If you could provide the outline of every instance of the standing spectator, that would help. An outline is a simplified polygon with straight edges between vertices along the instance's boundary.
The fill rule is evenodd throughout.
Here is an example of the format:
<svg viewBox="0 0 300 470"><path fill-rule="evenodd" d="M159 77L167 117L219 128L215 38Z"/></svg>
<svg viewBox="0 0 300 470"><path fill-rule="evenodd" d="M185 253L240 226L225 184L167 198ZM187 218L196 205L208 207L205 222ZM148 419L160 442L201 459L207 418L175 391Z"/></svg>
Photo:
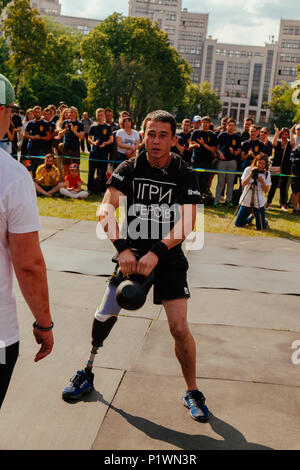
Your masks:
<svg viewBox="0 0 300 470"><path fill-rule="evenodd" d="M71 163L78 163L80 166L80 142L84 137L84 129L82 123L78 121L78 112L77 108L72 106L68 109L70 109L70 118L63 121L61 126L61 130L59 133L59 138L63 138L63 142L58 145L59 152L63 157L64 177L69 173L69 167ZM72 158L65 158L70 157Z"/></svg>
<svg viewBox="0 0 300 470"><path fill-rule="evenodd" d="M97 124L91 126L89 133L89 142L92 146L90 154L89 164L88 187L89 192L94 192L94 178L95 172L97 169L97 175L101 177L99 194L105 193L106 179L106 173L108 161L108 150L113 141L111 126L105 123L105 110L99 107L96 111L96 118Z"/></svg>
<svg viewBox="0 0 300 470"><path fill-rule="evenodd" d="M220 173L218 175L218 180L215 199L214 206L218 206L224 184L226 179L227 184L226 201L228 207L232 207L233 186L234 184L235 175L229 173L237 170L238 159L241 152L241 141L240 135L235 132L236 126L236 121L232 118L227 121L227 131L220 134L217 139L217 152L219 156L218 166L218 170L226 171L230 174Z"/></svg>
<svg viewBox="0 0 300 470"><path fill-rule="evenodd" d="M22 122L21 118L19 114L19 107L15 107L12 111L12 122L15 129L14 136L14 138L12 142L12 156L16 159L18 159L18 141L20 137L20 134L22 130Z"/></svg>
<svg viewBox="0 0 300 470"><path fill-rule="evenodd" d="M249 129L249 133L250 137L249 139L242 142L241 149L241 166L242 172L246 167L250 166L254 158L259 154L263 153L264 147L263 142L257 139L257 126L251 125Z"/></svg>
<svg viewBox="0 0 300 470"><path fill-rule="evenodd" d="M63 108L61 113L60 113L57 121L56 122L55 136L53 142L53 152L55 153L56 157L56 164L59 169L60 173L61 180L63 180L63 157L59 155L58 145L63 142L63 138L59 136L59 133L62 129L62 123L66 120L70 118L70 112L69 108Z"/></svg>
<svg viewBox="0 0 300 470"><path fill-rule="evenodd" d="M263 144L263 153L269 157L272 155L273 148L272 144L269 140L268 138L269 134L269 129L266 127L262 127L260 130L260 136L259 138Z"/></svg>
<svg viewBox="0 0 300 470"><path fill-rule="evenodd" d="M272 144L274 149L274 156L272 162L272 166L270 167L272 184L267 199L267 209L272 202L272 201L279 183L280 183L280 203L282 211L288 211L287 206L288 195L287 193L289 178L288 176L280 176L280 174L289 175L291 172L291 159L290 161L291 152L294 146L294 140L292 132L289 128L282 128L280 132L276 125L274 124L275 133Z"/></svg>
<svg viewBox="0 0 300 470"><path fill-rule="evenodd" d="M18 356L19 346L19 332L16 300L13 291L13 267L15 272L21 291L35 319L33 333L37 342L41 346L35 358L35 363L47 356L51 351L53 346L52 323L50 314L46 267L40 247L38 236L40 225L33 182L26 169L2 149L0 149L0 202L1 212L0 235L0 340L0 359L5 357L5 361L0 360L0 408L5 397ZM7 131L11 121L11 108L14 104L14 90L7 78L0 74L1 89L0 120L0 139Z"/></svg>
<svg viewBox="0 0 300 470"><path fill-rule="evenodd" d="M192 119L192 128L193 132L195 130L199 130L201 126L202 119L201 116L197 115L195 115Z"/></svg>
<svg viewBox="0 0 300 470"><path fill-rule="evenodd" d="M46 152L48 153L52 153L53 151L53 141L54 139L56 126L54 121L52 121L52 113L50 108L48 107L44 110L43 114L44 120L48 123L50 132L50 140L46 142Z"/></svg>
<svg viewBox="0 0 300 470"><path fill-rule="evenodd" d="M202 117L202 130L196 130L192 132L191 139L190 148L193 152L192 162L193 168L211 169L213 160L217 145L217 138L215 133L209 130L211 120L209 116ZM210 176L210 172L197 172L200 190L201 194L205 194L205 193L209 187Z"/></svg>
<svg viewBox="0 0 300 470"><path fill-rule="evenodd" d="M108 151L108 159L112 161L118 160L117 159L117 149L116 136L116 132L120 129L120 125L116 122L114 121L113 116L113 112L111 108L106 108L105 111L105 118L106 124L107 124L111 127L113 138L113 142L110 146L109 144L107 151ZM111 171L112 170L117 166L113 163L112 163L108 165L111 167Z"/></svg>
<svg viewBox="0 0 300 470"><path fill-rule="evenodd" d="M23 124L23 122L25 117L24 112L24 110L20 109L19 114L20 117Z"/></svg>
<svg viewBox="0 0 300 470"><path fill-rule="evenodd" d="M59 114L57 112L55 105L51 104L47 107L50 109L51 113L51 121L55 123L56 124L59 118Z"/></svg>
<svg viewBox="0 0 300 470"><path fill-rule="evenodd" d="M291 184L292 189L293 209L293 215L300 215L300 143L291 153L291 157L290 157L292 165L291 171L292 171L293 176Z"/></svg>
<svg viewBox="0 0 300 470"><path fill-rule="evenodd" d="M300 124L296 124L298 125L295 125L295 128L296 134L294 135L295 147L298 147L300 144Z"/></svg>
<svg viewBox="0 0 300 470"><path fill-rule="evenodd" d="M225 117L222 117L220 125L215 131L217 136L223 132L226 132L227 128L227 123L229 118L227 116L223 116Z"/></svg>
<svg viewBox="0 0 300 470"><path fill-rule="evenodd" d="M5 151L11 155L12 155L12 143L14 139L15 132L15 128L12 122L12 120L6 133L0 140L0 148L1 148Z"/></svg>
<svg viewBox="0 0 300 470"><path fill-rule="evenodd" d="M179 134L179 135L182 139L184 148L183 152L182 157L188 165L191 165L191 150L189 149L190 141L192 133L191 126L191 120L187 118L185 118L182 122L182 130Z"/></svg>
<svg viewBox="0 0 300 470"><path fill-rule="evenodd" d="M90 144L88 140L88 136L90 128L93 123L92 119L89 118L87 112L83 112L81 122L83 126L84 132L84 139L81 140L81 149L83 153L85 150L85 144L86 144L88 152L90 152L91 146L90 148Z"/></svg>
<svg viewBox="0 0 300 470"><path fill-rule="evenodd" d="M70 165L70 173L65 177L64 186L63 188L60 188L60 194L69 198L82 199L88 197L89 194L88 191L82 191L81 189L82 181L79 174L79 169L78 164L74 163Z"/></svg>
<svg viewBox="0 0 300 470"><path fill-rule="evenodd" d="M41 116L42 114L40 106L35 106L33 109L34 116L33 120L29 122L24 133L25 138L29 140L27 148L29 155L36 157L32 159L31 164L33 175L35 178L35 173L38 166L43 163L43 159L38 157L46 155L48 142L51 138L51 134L49 125Z"/></svg>
<svg viewBox="0 0 300 470"><path fill-rule="evenodd" d="M34 113L32 108L28 108L25 114L25 117L22 124L22 135L21 154L21 162L23 162L23 157L26 157L28 154L28 139L25 135L25 131L29 122L34 119Z"/></svg>
<svg viewBox="0 0 300 470"><path fill-rule="evenodd" d="M120 129L120 125L116 122L113 119L113 112L111 108L106 108L105 111L105 120L106 124L110 125L112 130L112 133Z"/></svg>
<svg viewBox="0 0 300 470"><path fill-rule="evenodd" d="M45 158L45 163L40 165L36 171L36 177L34 181L37 192L45 196L50 197L54 194L58 192L63 185L63 183L59 183L60 176L58 168L55 165L55 157L51 154L47 154Z"/></svg>
<svg viewBox="0 0 300 470"><path fill-rule="evenodd" d="M122 117L122 123L123 129L119 129L116 134L117 147L118 155L118 160L123 161L134 156L141 143L140 135L133 127L133 120L129 117Z"/></svg>
<svg viewBox="0 0 300 470"><path fill-rule="evenodd" d="M241 143L250 139L250 131L249 133L250 128L254 123L254 122L253 118L249 116L250 117L245 118L244 120L243 131L241 134Z"/></svg>

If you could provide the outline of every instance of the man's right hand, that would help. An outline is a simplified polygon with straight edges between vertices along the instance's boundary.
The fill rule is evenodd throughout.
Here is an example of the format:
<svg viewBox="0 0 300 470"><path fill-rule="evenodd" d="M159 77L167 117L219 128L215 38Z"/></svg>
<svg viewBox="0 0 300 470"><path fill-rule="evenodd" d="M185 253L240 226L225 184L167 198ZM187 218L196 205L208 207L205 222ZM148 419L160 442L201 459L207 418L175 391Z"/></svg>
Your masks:
<svg viewBox="0 0 300 470"><path fill-rule="evenodd" d="M54 343L53 334L52 330L46 331L42 331L35 328L34 327L33 331L37 344L41 344L41 347L35 357L34 362L37 362L44 358L51 353Z"/></svg>
<svg viewBox="0 0 300 470"><path fill-rule="evenodd" d="M121 271L124 275L128 274L132 274L136 273L137 262L135 256L130 249L126 249L119 254L118 259L119 264Z"/></svg>

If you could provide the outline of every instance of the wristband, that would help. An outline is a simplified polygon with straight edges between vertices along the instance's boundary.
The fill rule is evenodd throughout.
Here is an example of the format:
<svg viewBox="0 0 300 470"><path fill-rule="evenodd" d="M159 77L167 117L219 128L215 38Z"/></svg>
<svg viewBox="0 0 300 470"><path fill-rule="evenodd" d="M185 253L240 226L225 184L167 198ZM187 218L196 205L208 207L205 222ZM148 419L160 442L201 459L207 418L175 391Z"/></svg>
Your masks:
<svg viewBox="0 0 300 470"><path fill-rule="evenodd" d="M121 238L114 241L113 243L119 254L127 249L129 249L129 246L128 241L122 238Z"/></svg>
<svg viewBox="0 0 300 470"><path fill-rule="evenodd" d="M168 249L168 248L163 242L159 241L153 245L149 251L154 252L152 253L156 254L159 259L167 254L169 250Z"/></svg>
<svg viewBox="0 0 300 470"><path fill-rule="evenodd" d="M42 327L38 325L36 321L33 324L33 328L35 328L41 331L48 331L52 329L53 329L54 324L52 320L51 322L51 326L49 327Z"/></svg>

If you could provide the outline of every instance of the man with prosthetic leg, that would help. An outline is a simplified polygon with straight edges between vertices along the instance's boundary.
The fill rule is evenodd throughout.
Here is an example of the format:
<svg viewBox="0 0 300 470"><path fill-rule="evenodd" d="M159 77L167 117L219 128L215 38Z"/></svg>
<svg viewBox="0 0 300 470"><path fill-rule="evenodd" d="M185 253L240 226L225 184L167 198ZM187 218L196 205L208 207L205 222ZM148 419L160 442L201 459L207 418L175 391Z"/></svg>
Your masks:
<svg viewBox="0 0 300 470"><path fill-rule="evenodd" d="M175 354L181 366L186 386L186 392L181 402L188 408L193 419L200 421L208 421L209 413L203 394L199 391L196 381L196 346L187 321L187 300L190 296L187 281L188 263L181 246L183 241L192 230L195 223L197 206L201 200L196 173L177 155L170 153L170 149L175 142L176 122L172 115L164 111L154 111L145 118L142 126L146 151L135 157L121 163L109 179L108 187L98 213L100 224L118 252L116 269L110 280L102 302L95 314L92 331L92 347L91 354L85 369L77 372L70 385L63 390L63 398L67 400L77 399L93 389L93 376L92 369L95 356L116 322L121 307L136 309L142 305L153 281L154 304L162 304L166 313L171 334L175 342ZM120 232L115 213L125 195L127 204L126 209L127 220L126 234ZM141 283L143 292L140 297ZM120 283L125 278L129 279Z"/></svg>

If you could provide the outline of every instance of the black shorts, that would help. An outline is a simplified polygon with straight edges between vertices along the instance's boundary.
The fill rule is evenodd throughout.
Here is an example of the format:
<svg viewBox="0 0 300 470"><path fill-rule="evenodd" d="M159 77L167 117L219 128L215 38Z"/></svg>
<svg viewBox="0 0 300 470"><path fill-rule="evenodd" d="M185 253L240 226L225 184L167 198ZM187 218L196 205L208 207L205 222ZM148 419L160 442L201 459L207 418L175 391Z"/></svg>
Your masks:
<svg viewBox="0 0 300 470"><path fill-rule="evenodd" d="M293 193L297 193L300 192L300 176L296 177L291 178L291 185L292 191Z"/></svg>
<svg viewBox="0 0 300 470"><path fill-rule="evenodd" d="M155 271L155 275L153 299L154 304L161 305L163 300L173 300L181 298L189 298L190 296L187 280L187 271L189 266L186 257L182 254L177 259L163 265L158 265Z"/></svg>

